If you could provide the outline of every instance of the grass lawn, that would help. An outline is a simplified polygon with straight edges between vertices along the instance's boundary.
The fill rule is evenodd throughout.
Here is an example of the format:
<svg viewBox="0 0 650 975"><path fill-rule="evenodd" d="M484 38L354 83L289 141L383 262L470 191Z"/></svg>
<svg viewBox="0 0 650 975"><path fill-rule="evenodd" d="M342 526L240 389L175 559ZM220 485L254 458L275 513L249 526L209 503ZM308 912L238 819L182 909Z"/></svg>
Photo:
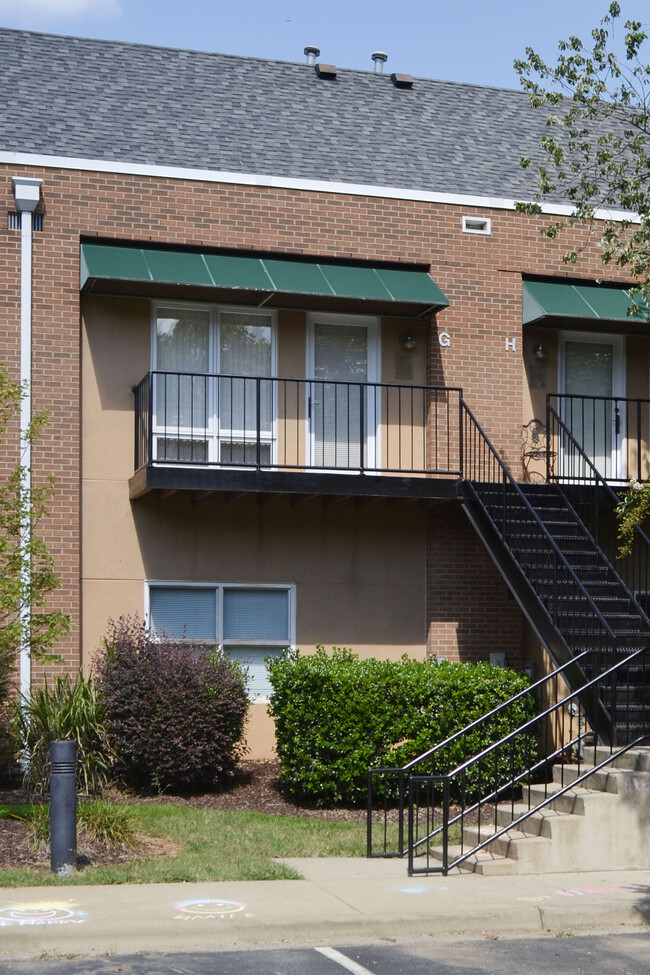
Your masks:
<svg viewBox="0 0 650 975"><path fill-rule="evenodd" d="M336 856L364 856L366 849L365 822L332 822L303 817L295 818L240 811L199 810L177 805L153 804L127 807L134 819L135 832L144 837L155 838L163 852L122 864L84 868L72 878L56 878L49 872L49 860L39 869L0 869L0 886L99 884L239 880L301 879L295 871L274 861L275 857ZM0 822L11 814L28 815L29 807L0 805Z"/></svg>

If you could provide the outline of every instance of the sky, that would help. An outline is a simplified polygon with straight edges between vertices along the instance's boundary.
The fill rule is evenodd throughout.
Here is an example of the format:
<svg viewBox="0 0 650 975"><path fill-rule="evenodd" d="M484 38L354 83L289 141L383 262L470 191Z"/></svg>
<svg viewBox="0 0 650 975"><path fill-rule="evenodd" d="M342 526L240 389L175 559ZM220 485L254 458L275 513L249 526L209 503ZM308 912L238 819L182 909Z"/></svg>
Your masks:
<svg viewBox="0 0 650 975"><path fill-rule="evenodd" d="M380 50L389 54L384 71L409 73L413 76L517 88L520 82L511 64L530 45L546 59L554 59L558 41L574 34L585 40L609 7L609 0L373 0L157 0L0 0L0 26L281 60L304 63L304 46L313 44L321 49L320 60L344 68L373 69L372 52ZM650 0L621 0L622 16L650 22Z"/></svg>

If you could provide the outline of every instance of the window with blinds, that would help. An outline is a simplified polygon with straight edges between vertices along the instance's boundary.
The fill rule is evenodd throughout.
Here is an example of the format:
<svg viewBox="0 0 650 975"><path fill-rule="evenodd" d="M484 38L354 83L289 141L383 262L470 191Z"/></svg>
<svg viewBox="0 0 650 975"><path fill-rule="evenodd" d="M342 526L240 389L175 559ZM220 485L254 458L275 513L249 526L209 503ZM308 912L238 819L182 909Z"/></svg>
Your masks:
<svg viewBox="0 0 650 975"><path fill-rule="evenodd" d="M217 642L217 604L216 593L213 589L188 587L150 587L150 627L154 633L180 639Z"/></svg>
<svg viewBox="0 0 650 975"><path fill-rule="evenodd" d="M294 590L291 586L183 585L153 584L149 584L149 626L154 633L180 639L221 646L230 658L242 664L247 671L249 693L251 697L267 697L272 691L267 672L266 657L278 655L294 642L295 620Z"/></svg>
<svg viewBox="0 0 650 975"><path fill-rule="evenodd" d="M223 597L223 640L272 640L289 641L288 592L281 589L224 588Z"/></svg>

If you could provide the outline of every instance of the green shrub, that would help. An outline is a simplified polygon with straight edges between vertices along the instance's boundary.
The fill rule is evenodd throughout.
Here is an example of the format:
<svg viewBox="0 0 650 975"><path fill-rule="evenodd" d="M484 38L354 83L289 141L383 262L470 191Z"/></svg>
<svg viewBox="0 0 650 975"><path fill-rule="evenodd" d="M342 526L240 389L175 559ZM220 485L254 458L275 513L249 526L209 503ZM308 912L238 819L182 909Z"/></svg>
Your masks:
<svg viewBox="0 0 650 975"><path fill-rule="evenodd" d="M111 628L96 662L97 678L106 708L108 737L115 754L115 774L128 785L148 792L183 791L218 787L232 774L243 751L241 742L248 703L243 672L215 649L207 650L167 638L152 637L138 618L120 618Z"/></svg>
<svg viewBox="0 0 650 975"><path fill-rule="evenodd" d="M111 753L105 728L105 708L91 679L85 679L80 670L73 680L69 675L57 676L52 684L46 681L43 685L32 690L31 696L14 703L12 721L15 744L25 763L24 784L34 793L46 792L49 787L49 743L58 740L75 740L77 744L77 789L87 794L101 792L107 781L111 764Z"/></svg>
<svg viewBox="0 0 650 975"><path fill-rule="evenodd" d="M399 661L360 660L348 649L334 648L330 656L320 646L315 655L306 656L294 650L268 664L273 691L270 707L276 726L276 747L281 766L281 781L290 795L322 805L330 803L360 803L366 800L368 768L401 766L485 714L528 685L527 677L486 663L464 664L446 661L417 661L404 657ZM437 756L435 773L447 772L520 725L533 714L533 704L526 698ZM518 768L534 752L535 744L530 740L498 756L496 764L504 767L513 757ZM468 795L477 789L477 771L462 784ZM495 774L494 760L482 768L483 777ZM417 771L425 775L435 769L423 767Z"/></svg>

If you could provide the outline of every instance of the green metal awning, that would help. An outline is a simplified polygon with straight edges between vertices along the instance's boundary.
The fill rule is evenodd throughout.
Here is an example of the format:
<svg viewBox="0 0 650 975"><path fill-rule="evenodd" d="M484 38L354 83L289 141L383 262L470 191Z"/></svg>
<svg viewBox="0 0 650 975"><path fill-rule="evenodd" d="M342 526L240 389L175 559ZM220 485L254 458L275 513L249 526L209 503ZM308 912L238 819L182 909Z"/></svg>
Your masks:
<svg viewBox="0 0 650 975"><path fill-rule="evenodd" d="M574 284L562 282L523 281L523 325L543 321L557 319L573 319L643 323L648 321L648 315L624 288L593 284ZM628 313L629 307L639 308L633 314Z"/></svg>
<svg viewBox="0 0 650 975"><path fill-rule="evenodd" d="M107 291L113 293L152 294L154 288L205 288L215 292L236 292L260 305L284 305L288 296L300 297L327 307L343 303L365 304L385 311L420 315L447 306L450 302L425 269L328 261L316 262L287 258L208 252L195 252L88 243L81 244L81 267L80 284L82 292Z"/></svg>

